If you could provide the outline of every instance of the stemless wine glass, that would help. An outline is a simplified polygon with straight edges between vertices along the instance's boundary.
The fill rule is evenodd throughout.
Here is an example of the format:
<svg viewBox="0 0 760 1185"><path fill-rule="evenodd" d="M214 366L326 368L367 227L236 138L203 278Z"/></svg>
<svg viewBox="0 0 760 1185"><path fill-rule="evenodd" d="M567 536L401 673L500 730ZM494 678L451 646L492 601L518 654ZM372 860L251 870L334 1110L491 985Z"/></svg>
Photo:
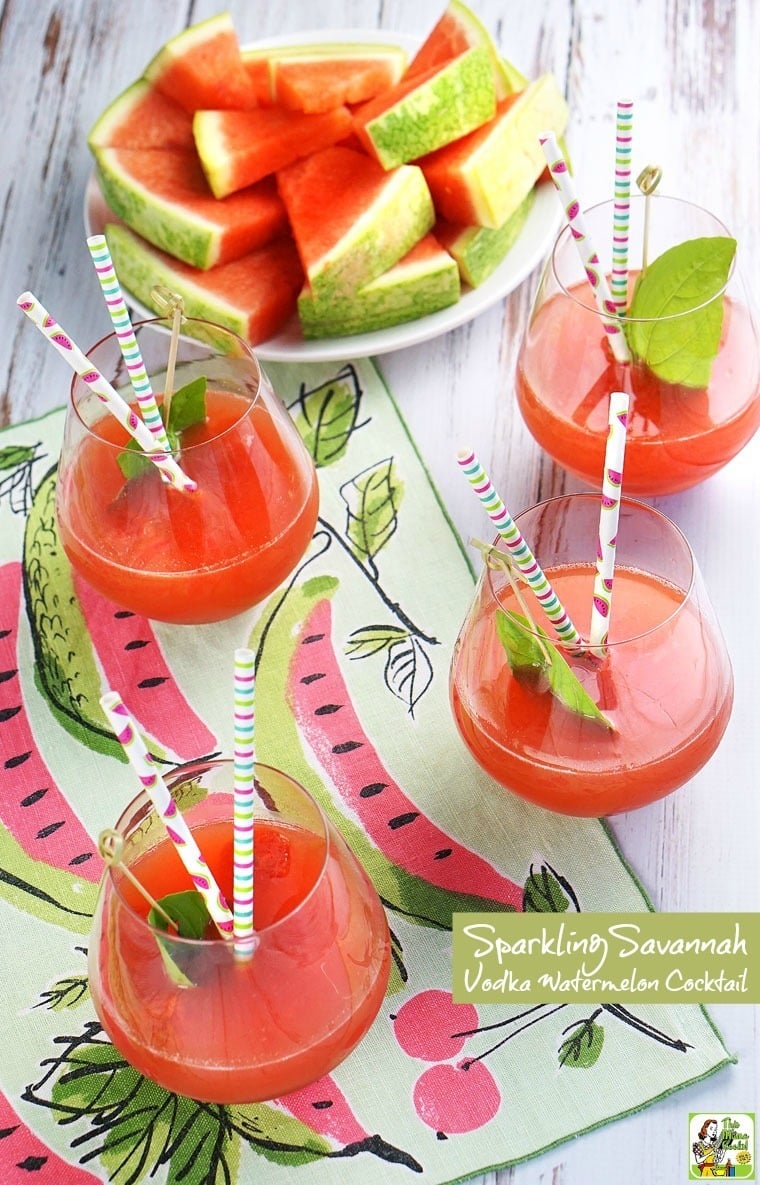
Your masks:
<svg viewBox="0 0 760 1185"><path fill-rule="evenodd" d="M522 612L505 571L486 566L481 574L470 609L455 645L449 688L454 716L464 741L480 765L500 783L522 797L560 813L596 817L640 807L671 792L695 775L716 750L729 720L733 699L733 676L725 646L688 541L668 518L645 504L624 498L621 503L609 639L604 656L562 650L565 658L607 722L572 712L549 689L545 675L536 667L511 668L496 629L500 611ZM591 613L601 498L593 494L573 494L553 499L529 509L515 519L578 631L587 637ZM535 624L553 634L532 592L524 593ZM494 546L506 551L501 539Z"/></svg>
<svg viewBox="0 0 760 1185"><path fill-rule="evenodd" d="M155 899L193 888L159 817L144 792L127 807L116 825L124 844L120 863L111 865L104 874L89 947L89 980L96 1011L110 1040L136 1069L169 1090L210 1103L246 1103L279 1097L321 1078L343 1060L364 1036L379 1010L387 984L390 962L389 930L377 893L358 861L303 787L274 768L257 763L254 835L254 951L247 961L236 958L232 943L213 932L201 939L184 939L152 926L147 919L148 906L124 873L124 863ZM215 759L181 767L167 783L227 901L232 902L233 823L233 762Z"/></svg>
<svg viewBox="0 0 760 1185"><path fill-rule="evenodd" d="M199 488L190 494L166 485L152 463L138 474L124 475L125 450L130 438L88 385L77 377L72 384L58 473L56 509L62 543L71 563L94 588L122 608L156 619L187 624L226 619L261 601L291 572L309 545L318 512L318 488L314 464L288 414L273 391L248 344L221 327L190 319L184 326L193 339L180 337L173 391L202 376L207 380L205 419L184 429L177 460ZM161 402L166 377L169 321L157 319L137 324L135 331L157 401ZM88 355L99 371L133 404L134 397L116 336L112 334L95 345Z"/></svg>
<svg viewBox="0 0 760 1185"><path fill-rule="evenodd" d="M704 319L720 304L723 313L719 347L706 386L696 387L665 380L634 355L630 363L616 362L569 226L560 233L543 271L517 361L516 392L522 416L533 437L562 467L593 486L598 486L607 434L608 396L615 389L631 393L626 460L626 490L631 494L648 496L676 492L701 482L721 468L743 448L760 424L760 360L757 330L736 256L727 283L706 292L700 282L695 289L686 276L678 314L636 321L636 338L658 338L656 348L662 358L688 342L697 355L703 348ZM684 200L653 195L648 221L643 210L644 196L631 198L628 296L629 302L643 261L645 221L649 228L647 258L649 264L665 250L687 240L729 236L727 228L709 212ZM584 214L589 234L600 256L602 269L610 274L613 214L611 201L593 207Z"/></svg>

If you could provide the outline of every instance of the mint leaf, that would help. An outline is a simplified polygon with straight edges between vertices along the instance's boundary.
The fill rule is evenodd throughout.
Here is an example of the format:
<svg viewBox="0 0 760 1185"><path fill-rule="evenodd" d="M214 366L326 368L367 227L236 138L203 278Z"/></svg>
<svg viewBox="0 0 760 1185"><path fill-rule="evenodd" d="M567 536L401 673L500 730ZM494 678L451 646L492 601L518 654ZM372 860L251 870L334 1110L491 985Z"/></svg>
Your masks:
<svg viewBox="0 0 760 1185"><path fill-rule="evenodd" d="M157 902L169 917L177 924L179 937L189 939L202 939L211 920L203 898L195 889L162 896ZM158 942L163 961L171 980L181 986L193 986L196 981L193 977L192 966L196 952L192 947L184 947L181 943L167 942L159 938ZM169 925L160 913L153 906L148 914L148 922L152 927L170 933Z"/></svg>
<svg viewBox="0 0 760 1185"><path fill-rule="evenodd" d="M171 440L172 433L179 434L186 428L204 421L206 416L205 396L207 387L207 381L205 376L199 376L174 392L170 401L169 416L167 430Z"/></svg>
<svg viewBox="0 0 760 1185"><path fill-rule="evenodd" d="M181 446L181 431L197 423L202 423L206 417L206 405L205 398L207 383L205 376L199 376L175 392L171 398L169 412L169 424L165 425L172 452L178 451ZM136 477L152 468L152 463L135 440L131 439L117 459L125 479ZM164 410L162 405L160 409L163 420Z"/></svg>
<svg viewBox="0 0 760 1185"><path fill-rule="evenodd" d="M723 316L723 297L719 296L726 284L736 250L736 240L725 236L689 240L667 250L657 257L638 278L627 316L623 323L627 341L632 353L646 364L655 375L667 382L700 389L707 387L713 362L718 352Z"/></svg>
<svg viewBox="0 0 760 1185"><path fill-rule="evenodd" d="M496 614L497 633L505 651L511 669L516 673L529 669L544 674L550 691L562 704L575 714L597 721L610 730L615 730L613 724L600 710L585 690L565 659L541 628L536 625L537 637L523 616L499 609Z"/></svg>

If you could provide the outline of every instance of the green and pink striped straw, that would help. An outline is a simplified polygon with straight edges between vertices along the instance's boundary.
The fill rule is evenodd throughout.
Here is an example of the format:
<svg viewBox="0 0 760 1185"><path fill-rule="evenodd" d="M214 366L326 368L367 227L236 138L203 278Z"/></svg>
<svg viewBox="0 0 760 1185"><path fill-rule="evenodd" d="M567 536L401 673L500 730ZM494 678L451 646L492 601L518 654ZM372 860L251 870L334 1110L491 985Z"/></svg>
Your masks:
<svg viewBox="0 0 760 1185"><path fill-rule="evenodd" d="M104 235L92 235L86 240L111 320L144 421L155 440L158 447L170 453L171 447L134 331L108 246Z"/></svg>
<svg viewBox="0 0 760 1185"><path fill-rule="evenodd" d="M112 729L159 816L193 884L203 899L210 915L221 936L226 939L232 937L234 926L232 913L203 856L188 825L180 812L159 772L136 724L117 692L109 691L101 697L100 702Z"/></svg>
<svg viewBox="0 0 760 1185"><path fill-rule="evenodd" d="M189 492L197 490L197 484L183 472L170 452L159 448L155 439L131 406L104 377L56 321L32 292L26 291L17 298L18 306L54 347L59 354L135 440L148 459L155 464L166 481L179 489Z"/></svg>
<svg viewBox="0 0 760 1185"><path fill-rule="evenodd" d="M564 157L553 132L546 132L539 137L553 182L559 193L568 222L571 235L575 243L597 306L602 316L602 323L616 361L623 363L630 362L631 356L617 315L618 309L612 295L596 249L588 231L579 200Z"/></svg>
<svg viewBox="0 0 760 1185"><path fill-rule="evenodd" d="M234 813L233 836L233 882L234 950L236 958L243 960L251 958L254 947L254 874L255 733L255 655L251 649L237 648L234 657Z"/></svg>
<svg viewBox="0 0 760 1185"><path fill-rule="evenodd" d="M553 627L559 640L566 646L579 649L584 646L583 640L517 526L472 449L462 449L457 456L458 464L483 505L496 529L506 545L510 556L537 598Z"/></svg>
<svg viewBox="0 0 760 1185"><path fill-rule="evenodd" d="M612 606L612 597L627 429L630 401L627 393L616 391L611 394L609 408L609 431L605 451L599 530L589 638L592 653L599 657L604 655L608 637Z"/></svg>
<svg viewBox="0 0 760 1185"><path fill-rule="evenodd" d="M616 129L614 186L612 266L610 287L612 297L619 312L623 313L627 310L628 292L628 261L633 113L634 103L630 100L618 100L616 110Z"/></svg>

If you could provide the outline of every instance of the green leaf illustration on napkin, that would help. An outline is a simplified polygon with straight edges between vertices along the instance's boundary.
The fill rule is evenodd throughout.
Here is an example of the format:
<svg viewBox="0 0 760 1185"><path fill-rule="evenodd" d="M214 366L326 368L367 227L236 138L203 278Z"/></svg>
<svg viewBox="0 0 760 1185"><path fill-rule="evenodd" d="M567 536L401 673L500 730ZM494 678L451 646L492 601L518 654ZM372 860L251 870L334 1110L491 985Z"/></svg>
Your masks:
<svg viewBox="0 0 760 1185"><path fill-rule="evenodd" d="M594 1065L600 1056L604 1041L604 1029L592 1017L567 1028L564 1033L572 1032L560 1045L558 1056L560 1065L587 1069ZM599 1015L600 1009L593 1016Z"/></svg>
<svg viewBox="0 0 760 1185"><path fill-rule="evenodd" d="M627 340L632 353L646 364L653 373L666 382L701 389L708 385L713 362L718 352L723 316L722 291L727 281L736 250L736 240L723 236L689 240L669 249L654 260L638 278L624 327Z"/></svg>
<svg viewBox="0 0 760 1185"><path fill-rule="evenodd" d="M206 407L205 398L207 383L205 376L199 376L173 393L170 403L168 421L165 426L170 445L173 452L181 447L181 434L186 428L204 421L206 416ZM131 439L118 459L119 466L127 480L147 471L152 467L152 463L141 450L137 441ZM163 418L164 410L162 405L160 409Z"/></svg>
<svg viewBox="0 0 760 1185"><path fill-rule="evenodd" d="M205 936L211 918L201 895L194 888L164 896L158 900L158 904L177 926L177 933L180 938L200 940ZM196 951L192 946L185 947L180 943L168 943L158 938L160 951L168 973L174 982L182 986L193 986L196 981L192 976L192 965ZM148 923L155 928L168 933L170 929L165 917L153 906L148 915Z"/></svg>
<svg viewBox="0 0 760 1185"><path fill-rule="evenodd" d="M496 614L497 631L511 669L517 674L531 670L545 677L550 691L561 703L574 713L599 722L609 729L614 731L614 725L600 710L585 690L560 652L550 641L547 634L538 626L532 631L526 618L501 609Z"/></svg>

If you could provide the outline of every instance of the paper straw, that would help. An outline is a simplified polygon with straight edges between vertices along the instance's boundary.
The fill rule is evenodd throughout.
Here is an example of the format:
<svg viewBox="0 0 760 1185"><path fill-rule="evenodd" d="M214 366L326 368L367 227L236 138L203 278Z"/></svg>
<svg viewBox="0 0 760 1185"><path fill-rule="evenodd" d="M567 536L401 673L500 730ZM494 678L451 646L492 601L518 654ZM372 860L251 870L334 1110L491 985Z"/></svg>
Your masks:
<svg viewBox="0 0 760 1185"><path fill-rule="evenodd" d="M155 440L146 426L130 406L94 366L31 292L25 292L18 297L16 303L55 348L68 364L91 389L136 441L145 454L159 469L166 482L186 491L194 491L197 487L196 483L184 474L173 457L162 450L157 450Z"/></svg>
<svg viewBox="0 0 760 1185"><path fill-rule="evenodd" d="M617 102L616 116L615 169L611 294L619 312L625 312L627 305L631 170L633 102L629 100L621 100Z"/></svg>
<svg viewBox="0 0 760 1185"><path fill-rule="evenodd" d="M468 449L458 452L457 460L465 476L473 487L499 534L505 541L511 557L533 591L553 626L559 639L568 647L581 648L584 643L548 580L473 451Z"/></svg>
<svg viewBox="0 0 760 1185"><path fill-rule="evenodd" d="M602 656L607 642L611 612L616 549L629 405L629 395L620 391L611 393L609 409L609 432L605 451L598 544L590 630L590 643L593 653Z"/></svg>
<svg viewBox="0 0 760 1185"><path fill-rule="evenodd" d="M539 137L553 181L560 195L573 239L576 244L606 332L614 355L618 362L630 362L630 354L619 322L616 317L617 307L613 299L603 270L600 265L599 256L589 235L573 183L570 177L567 164L560 150L554 133L548 131Z"/></svg>
<svg viewBox="0 0 760 1185"><path fill-rule="evenodd" d="M254 712L255 682L254 652L248 649L235 649L234 662L234 838L233 846L234 944L235 956L242 959L250 958L253 951L254 875L254 816L255 782Z"/></svg>
<svg viewBox="0 0 760 1185"><path fill-rule="evenodd" d="M179 811L144 742L138 728L118 694L111 691L100 697L100 703L110 724L128 759L165 826L168 834L193 883L203 899L210 915L223 938L231 937L233 929L233 918L226 901L200 851L190 829Z"/></svg>
<svg viewBox="0 0 760 1185"><path fill-rule="evenodd" d="M92 235L86 240L104 296L106 304L143 419L153 437L157 448L170 453L171 447L139 347L115 270L105 235Z"/></svg>

